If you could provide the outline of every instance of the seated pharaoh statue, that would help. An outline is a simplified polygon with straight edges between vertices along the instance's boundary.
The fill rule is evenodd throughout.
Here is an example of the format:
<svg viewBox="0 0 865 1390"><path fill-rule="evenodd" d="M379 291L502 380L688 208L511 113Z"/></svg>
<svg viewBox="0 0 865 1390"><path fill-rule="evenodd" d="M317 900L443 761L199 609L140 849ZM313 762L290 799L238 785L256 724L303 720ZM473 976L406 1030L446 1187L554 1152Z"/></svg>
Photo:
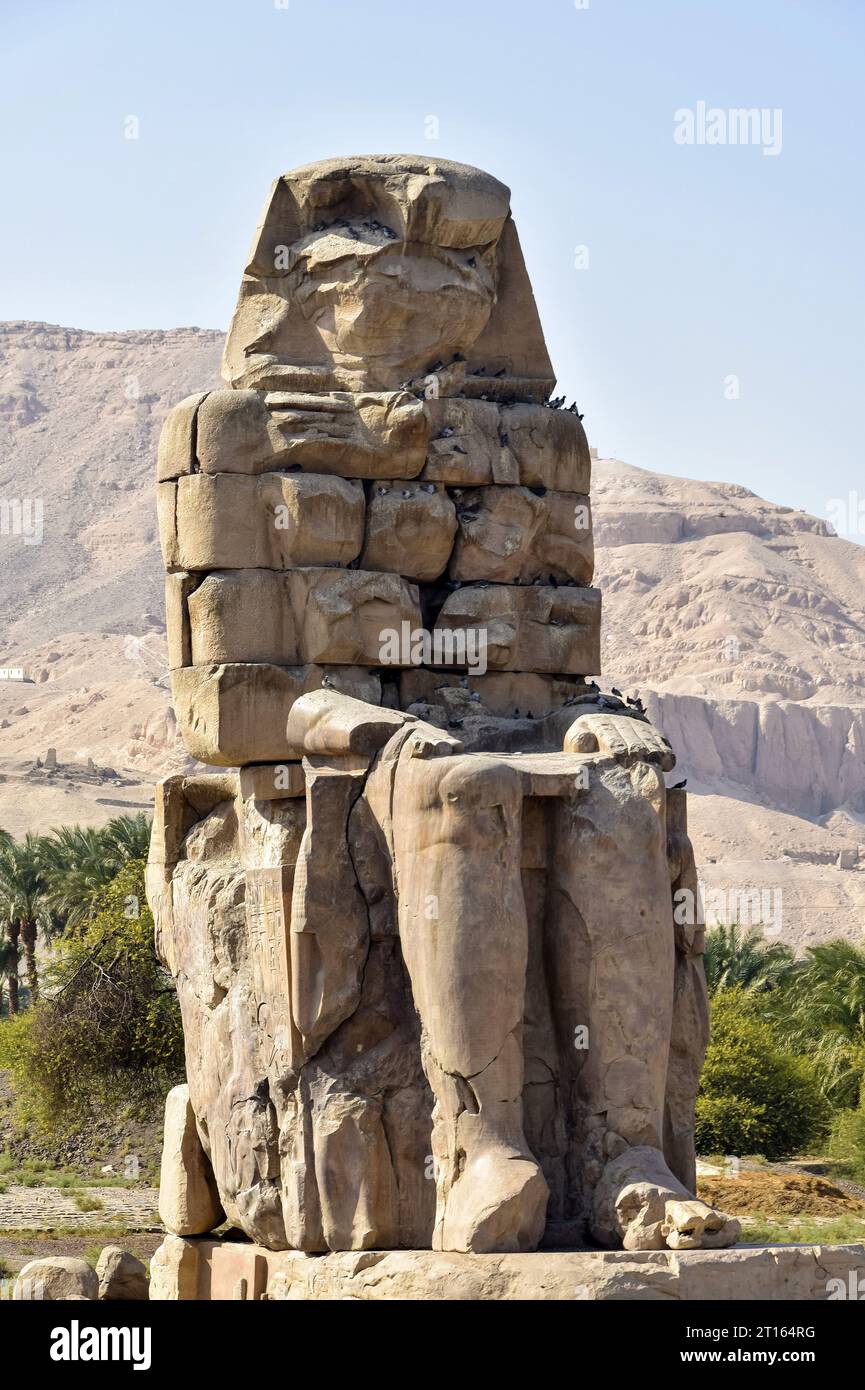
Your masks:
<svg viewBox="0 0 865 1390"><path fill-rule="evenodd" d="M189 1082L169 1095L160 1212L176 1235L205 1234L226 1219L263 1247L314 1252L408 1247L467 1252L524 1251L586 1242L631 1250L731 1245L739 1224L695 1199L694 1104L708 1030L702 944L697 889L683 790L665 787L675 757L640 705L599 691L600 594L593 588L589 450L579 415L550 399L555 383L505 186L470 166L418 157L377 156L318 162L277 179L255 236L223 358L224 388L186 398L169 415L160 441L158 495L174 709L189 755L221 770L169 778L159 786L147 883L161 958L178 982Z"/></svg>

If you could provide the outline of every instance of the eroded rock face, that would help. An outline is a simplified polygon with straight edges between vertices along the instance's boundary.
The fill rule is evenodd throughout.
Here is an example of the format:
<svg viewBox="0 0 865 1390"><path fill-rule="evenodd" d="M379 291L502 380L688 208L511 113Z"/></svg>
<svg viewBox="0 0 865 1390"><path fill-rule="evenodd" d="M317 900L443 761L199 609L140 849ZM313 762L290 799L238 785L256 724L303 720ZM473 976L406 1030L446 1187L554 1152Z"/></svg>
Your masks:
<svg viewBox="0 0 865 1390"><path fill-rule="evenodd" d="M323 1250L430 1244L436 1188L424 1175L429 1166L432 1103L420 1063L419 1030L392 915L375 911L385 885L375 881L364 808L358 805L365 774L348 769L308 766L306 778L297 764L244 770L245 795L238 776L226 778L231 795L208 808L205 779L171 779L161 787L162 825L177 825L173 863L150 866L150 895L156 911L158 949L177 977L189 1060L189 1094L226 1214L253 1239L275 1249ZM188 1234L162 1210L163 1220L178 1235ZM365 861L360 882L355 866L355 848Z"/></svg>
<svg viewBox="0 0 865 1390"><path fill-rule="evenodd" d="M554 380L504 187L486 174L444 161L387 156L320 163L277 179L256 234L222 364L227 388L184 400L168 420L159 457L159 507L175 711L189 751L203 762L241 770L165 781L159 789L148 882L160 955L177 979L186 1037L189 1091L168 1104L164 1222L179 1237L225 1216L262 1247L312 1252L420 1246L458 1252L525 1251L586 1235L633 1249L733 1241L735 1225L693 1203L693 1105L707 1028L700 928L674 926L671 894L695 880L682 793L664 787L674 755L639 708L599 694L600 594L594 589L589 454L579 415L548 404ZM180 1247L167 1242L165 1285L191 1281Z"/></svg>
<svg viewBox="0 0 865 1390"><path fill-rule="evenodd" d="M151 1299L230 1299L284 1301L539 1301L658 1301L747 1301L810 1302L840 1298L864 1276L865 1266L861 1244L817 1246L783 1245L720 1250L608 1251L552 1251L471 1256L425 1251L398 1251L332 1255L313 1260L292 1252L277 1253L238 1242L184 1241L169 1235L153 1256Z"/></svg>
<svg viewBox="0 0 865 1390"><path fill-rule="evenodd" d="M31 1261L24 1265L16 1279L13 1291L13 1299L17 1301L47 1300L56 1301L93 1301L99 1297L99 1279L96 1272L86 1260L74 1257L53 1256Z"/></svg>
<svg viewBox="0 0 865 1390"><path fill-rule="evenodd" d="M102 1250L95 1270L99 1283L99 1299L107 1301L146 1301L149 1296L148 1276L144 1264L129 1252L117 1246L108 1246Z"/></svg>
<svg viewBox="0 0 865 1390"><path fill-rule="evenodd" d="M188 1236L206 1233L220 1225L224 1218L210 1163L203 1149L189 1095L189 1086L182 1085L172 1089L166 1099L162 1166L159 1197L159 1215L167 1230L179 1236ZM200 831L196 839L197 846L205 832Z"/></svg>

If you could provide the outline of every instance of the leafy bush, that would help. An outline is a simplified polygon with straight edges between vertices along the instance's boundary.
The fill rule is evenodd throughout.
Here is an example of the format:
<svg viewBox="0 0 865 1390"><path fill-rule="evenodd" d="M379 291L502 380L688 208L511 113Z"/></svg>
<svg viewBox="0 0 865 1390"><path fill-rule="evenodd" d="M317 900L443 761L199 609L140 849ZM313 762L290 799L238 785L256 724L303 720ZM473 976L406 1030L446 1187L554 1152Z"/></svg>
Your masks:
<svg viewBox="0 0 865 1390"><path fill-rule="evenodd" d="M104 1202L99 1198L91 1195L81 1194L74 1197L74 1202L77 1209L81 1212L94 1212L104 1209Z"/></svg>
<svg viewBox="0 0 865 1390"><path fill-rule="evenodd" d="M773 1160L804 1150L822 1135L829 1115L820 1091L811 1061L784 1048L771 1024L760 1014L760 995L738 987L717 992L712 1003L712 1033L702 1075L696 1110L697 1152L737 1154L758 1152Z"/></svg>
<svg viewBox="0 0 865 1390"><path fill-rule="evenodd" d="M768 1001L769 1012L777 1022L779 1035L787 1046L812 1060L823 1093L835 1109L855 1109L865 1075L865 949L843 938L837 938L809 948L785 988L775 992Z"/></svg>
<svg viewBox="0 0 865 1390"><path fill-rule="evenodd" d="M847 1175L860 1181L865 1180L865 1086L858 1108L843 1110L836 1114L831 1127L828 1148L829 1155L836 1160Z"/></svg>
<svg viewBox="0 0 865 1390"><path fill-rule="evenodd" d="M145 900L143 860L129 861L99 893L94 916L77 935L63 939L45 977L42 998L27 1012L0 1024L0 1067L9 1067L16 1093L35 1121L45 1128L93 1115L124 1100L143 1109L183 1076L183 1042L180 1015L173 983L156 959L153 944L153 921Z"/></svg>

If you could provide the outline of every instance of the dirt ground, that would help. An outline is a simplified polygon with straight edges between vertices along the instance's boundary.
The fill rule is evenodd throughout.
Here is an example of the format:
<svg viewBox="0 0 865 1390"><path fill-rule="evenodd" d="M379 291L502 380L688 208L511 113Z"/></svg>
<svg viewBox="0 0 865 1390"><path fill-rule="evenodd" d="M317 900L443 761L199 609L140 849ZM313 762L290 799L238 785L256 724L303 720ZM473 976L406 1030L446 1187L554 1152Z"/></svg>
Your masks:
<svg viewBox="0 0 865 1390"><path fill-rule="evenodd" d="M698 1194L701 1199L732 1215L743 1216L758 1214L766 1217L813 1216L833 1217L861 1214L865 1217L865 1203L824 1178L805 1174L745 1171L736 1176L706 1176L698 1178Z"/></svg>
<svg viewBox="0 0 865 1390"><path fill-rule="evenodd" d="M164 1233L133 1232L109 1237L96 1233L86 1236L27 1234L11 1237L0 1235L0 1263L12 1277L31 1260L57 1255L89 1258L94 1264L96 1255L105 1245L116 1245L128 1251L147 1263L164 1238Z"/></svg>

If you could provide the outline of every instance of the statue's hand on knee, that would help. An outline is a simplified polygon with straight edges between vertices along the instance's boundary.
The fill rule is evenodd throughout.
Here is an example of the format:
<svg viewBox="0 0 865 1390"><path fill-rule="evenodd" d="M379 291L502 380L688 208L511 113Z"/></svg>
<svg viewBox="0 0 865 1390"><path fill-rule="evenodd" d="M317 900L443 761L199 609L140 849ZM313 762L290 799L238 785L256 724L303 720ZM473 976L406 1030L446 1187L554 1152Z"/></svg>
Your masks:
<svg viewBox="0 0 865 1390"><path fill-rule="evenodd" d="M296 700L291 707L286 724L287 742L306 756L340 757L353 754L371 758L404 728L413 738L415 756L459 752L463 745L450 735L400 711L373 705L330 688L324 688L310 692Z"/></svg>
<svg viewBox="0 0 865 1390"><path fill-rule="evenodd" d="M639 761L655 765L666 773L675 766L675 756L668 741L646 720L619 714L599 713L580 714L570 725L564 736L562 749L566 752L585 753L598 752L615 758L626 766Z"/></svg>

